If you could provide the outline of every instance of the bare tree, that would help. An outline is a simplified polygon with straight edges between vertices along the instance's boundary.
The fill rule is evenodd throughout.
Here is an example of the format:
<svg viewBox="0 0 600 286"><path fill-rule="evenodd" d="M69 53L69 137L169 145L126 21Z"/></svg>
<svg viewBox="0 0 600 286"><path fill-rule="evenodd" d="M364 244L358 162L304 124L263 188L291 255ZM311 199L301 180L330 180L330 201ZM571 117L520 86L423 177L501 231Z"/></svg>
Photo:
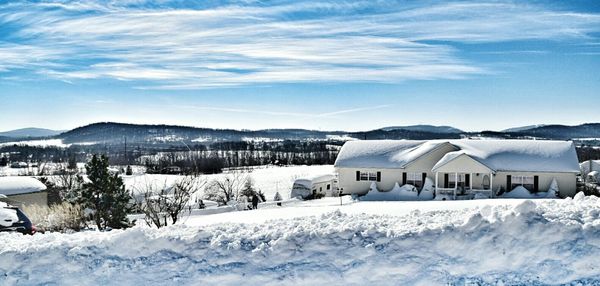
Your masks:
<svg viewBox="0 0 600 286"><path fill-rule="evenodd" d="M197 192L205 186L206 181L197 176L186 176L179 179L173 184L169 186L165 182L160 186L147 182L142 188L137 190L138 196L134 196L139 210L145 215L144 219L148 226L154 225L158 228L169 225L169 223L174 224L185 214L189 215L192 209L191 204L192 200Z"/></svg>
<svg viewBox="0 0 600 286"><path fill-rule="evenodd" d="M61 190L60 194L61 200L72 202L76 202L75 201L79 195L78 193L81 189L84 181L78 170L67 166L61 165L56 172L56 176L54 176L55 183Z"/></svg>
<svg viewBox="0 0 600 286"><path fill-rule="evenodd" d="M207 187L204 194L204 198L208 200L212 200L217 202L221 205L225 205L230 201L237 201L240 197L242 191L249 176L247 172L240 171L236 170L231 172L221 179L216 179L211 182Z"/></svg>

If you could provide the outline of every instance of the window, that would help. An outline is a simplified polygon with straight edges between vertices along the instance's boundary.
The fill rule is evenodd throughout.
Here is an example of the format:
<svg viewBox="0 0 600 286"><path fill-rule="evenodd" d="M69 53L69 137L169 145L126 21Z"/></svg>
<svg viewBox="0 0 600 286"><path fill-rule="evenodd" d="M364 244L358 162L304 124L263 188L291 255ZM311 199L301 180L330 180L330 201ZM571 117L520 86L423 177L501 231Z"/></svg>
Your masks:
<svg viewBox="0 0 600 286"><path fill-rule="evenodd" d="M511 190L519 186L523 186L525 188L530 191L534 191L534 176L512 176L511 186Z"/></svg>
<svg viewBox="0 0 600 286"><path fill-rule="evenodd" d="M367 181L369 180L369 176L368 172L360 172L360 180L363 181Z"/></svg>
<svg viewBox="0 0 600 286"><path fill-rule="evenodd" d="M377 172L360 172L360 181L377 181Z"/></svg>
<svg viewBox="0 0 600 286"><path fill-rule="evenodd" d="M327 184L326 187L327 190L330 190L331 188L330 184Z"/></svg>
<svg viewBox="0 0 600 286"><path fill-rule="evenodd" d="M448 183L448 187L451 188L455 188L456 186L457 181L456 178L456 174L449 174L448 177L449 182ZM464 187L465 185L465 174L458 174L458 187Z"/></svg>
<svg viewBox="0 0 600 286"><path fill-rule="evenodd" d="M377 173L373 172L369 172L369 181L376 181L377 179Z"/></svg>
<svg viewBox="0 0 600 286"><path fill-rule="evenodd" d="M409 172L408 171L407 176L406 184L409 184L414 186L418 188L422 187L423 183L422 178L423 180L423 176L422 173Z"/></svg>

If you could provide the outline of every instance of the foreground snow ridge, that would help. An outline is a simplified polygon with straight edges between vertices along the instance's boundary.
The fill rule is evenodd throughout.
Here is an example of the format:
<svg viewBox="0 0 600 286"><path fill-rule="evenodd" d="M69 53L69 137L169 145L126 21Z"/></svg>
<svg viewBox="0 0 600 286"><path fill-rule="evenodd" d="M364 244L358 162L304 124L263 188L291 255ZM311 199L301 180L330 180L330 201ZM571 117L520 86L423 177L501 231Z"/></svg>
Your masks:
<svg viewBox="0 0 600 286"><path fill-rule="evenodd" d="M159 230L139 227L124 231L34 235L0 234L0 284L101 285L168 285L173 282L179 285L250 285L310 284L353 285L372 283L379 285L431 285L448 284L453 285L572 284L597 284L600 280L600 268L596 265L600 253L600 198L578 196L574 199L525 201L515 206L485 206L469 209L424 212L414 211L404 216L389 216L345 213L338 210L319 216L274 220L261 224L231 223L198 227L181 225Z"/></svg>

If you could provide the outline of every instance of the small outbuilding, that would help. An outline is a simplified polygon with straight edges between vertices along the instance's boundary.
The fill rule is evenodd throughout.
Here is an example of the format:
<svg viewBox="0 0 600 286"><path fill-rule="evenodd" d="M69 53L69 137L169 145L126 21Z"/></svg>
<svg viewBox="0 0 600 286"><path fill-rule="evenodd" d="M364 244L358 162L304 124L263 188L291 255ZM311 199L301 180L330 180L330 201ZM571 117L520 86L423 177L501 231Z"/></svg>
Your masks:
<svg viewBox="0 0 600 286"><path fill-rule="evenodd" d="M293 184L290 197L293 198L299 197L303 199L312 198L337 196L336 177L332 174L326 174L307 178L296 179Z"/></svg>
<svg viewBox="0 0 600 286"><path fill-rule="evenodd" d="M48 203L48 198L45 185L34 177L14 176L9 176L7 177L0 177L0 194L7 197L2 199L2 200L12 205L20 206L23 205L28 205L32 204L46 206Z"/></svg>

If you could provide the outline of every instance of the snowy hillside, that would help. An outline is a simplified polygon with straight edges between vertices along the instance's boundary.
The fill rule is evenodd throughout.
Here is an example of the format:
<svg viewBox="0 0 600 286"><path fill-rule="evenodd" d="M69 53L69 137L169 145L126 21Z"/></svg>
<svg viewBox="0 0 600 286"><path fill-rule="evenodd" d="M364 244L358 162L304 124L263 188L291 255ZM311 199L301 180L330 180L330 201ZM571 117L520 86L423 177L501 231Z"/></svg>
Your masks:
<svg viewBox="0 0 600 286"><path fill-rule="evenodd" d="M572 283L582 285L598 283L600 274L596 261L600 254L600 202L599 198L578 196L574 199L525 201L521 200L489 200L462 202L346 202L344 206L335 206L339 201L332 199L285 208L229 213L194 218L186 224L158 230L139 226L125 231L89 232L70 234L45 234L28 236L0 232L0 284L94 285L241 285L280 285L298 284L307 285L438 285L442 284L467 285L531 285Z"/></svg>

